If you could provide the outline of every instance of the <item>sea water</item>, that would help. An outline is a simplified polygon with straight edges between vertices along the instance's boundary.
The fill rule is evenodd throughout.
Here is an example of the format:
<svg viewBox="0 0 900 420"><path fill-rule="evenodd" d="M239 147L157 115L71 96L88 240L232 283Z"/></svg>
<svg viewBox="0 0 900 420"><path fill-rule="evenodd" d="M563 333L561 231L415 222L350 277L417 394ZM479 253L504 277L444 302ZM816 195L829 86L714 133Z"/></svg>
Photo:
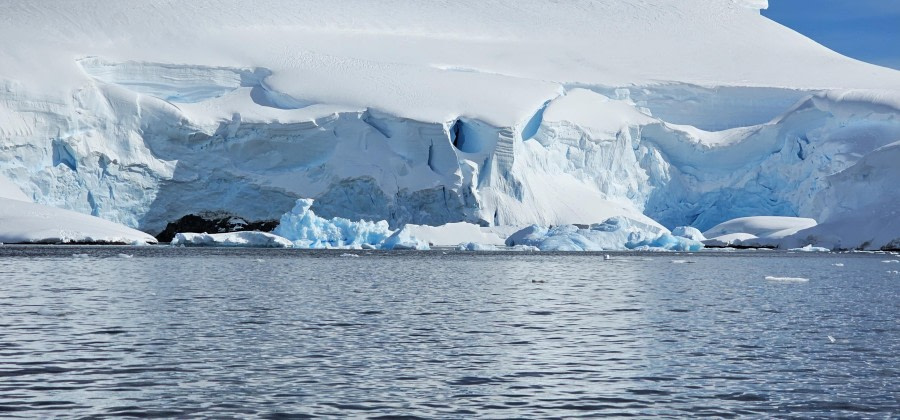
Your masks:
<svg viewBox="0 0 900 420"><path fill-rule="evenodd" d="M199 249L163 247L61 247L1 246L0 251L0 415L32 418L54 416L230 417L297 418L320 416L459 418L465 417L686 416L793 416L892 417L900 412L900 264L892 254L813 254L766 251L638 254L540 253L393 252ZM803 279L809 281L771 281L765 277Z"/></svg>

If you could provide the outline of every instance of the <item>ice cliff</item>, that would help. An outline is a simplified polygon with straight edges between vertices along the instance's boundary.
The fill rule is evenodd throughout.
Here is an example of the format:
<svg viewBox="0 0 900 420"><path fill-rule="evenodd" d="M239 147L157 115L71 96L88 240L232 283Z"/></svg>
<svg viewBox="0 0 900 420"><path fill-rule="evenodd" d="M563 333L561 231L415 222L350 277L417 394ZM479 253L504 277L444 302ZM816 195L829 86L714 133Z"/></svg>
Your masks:
<svg viewBox="0 0 900 420"><path fill-rule="evenodd" d="M249 7L239 1L52 1L0 3L0 171L36 202L90 214L156 234L184 215L236 216L249 221L276 220L300 198L315 198L314 211L323 217L388 221L391 230L408 223L435 225L462 221L484 225L536 225L590 224L621 216L651 226L708 228L735 217L768 215L837 220L836 209L896 209L898 197L870 188L852 188L855 173L883 174L896 169L896 161L877 158L900 139L900 72L847 59L759 15L768 2L755 0L647 0L546 2L542 1L308 1L262 0Z"/></svg>

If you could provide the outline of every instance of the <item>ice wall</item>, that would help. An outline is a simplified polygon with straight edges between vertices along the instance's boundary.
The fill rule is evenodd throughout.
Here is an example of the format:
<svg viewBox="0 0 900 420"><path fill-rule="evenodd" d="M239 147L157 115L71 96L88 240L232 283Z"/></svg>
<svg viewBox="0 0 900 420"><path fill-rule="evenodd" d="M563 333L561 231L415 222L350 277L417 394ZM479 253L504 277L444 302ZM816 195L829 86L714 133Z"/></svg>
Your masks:
<svg viewBox="0 0 900 420"><path fill-rule="evenodd" d="M188 214L238 216L250 220L275 220L300 197L315 197L314 210L322 216L387 221L393 229L408 223L435 225L462 221L486 225L597 223L616 216L627 216L649 224L706 228L734 217L764 215L827 217L831 201L820 194L829 187L824 179L857 163L862 156L900 137L895 96L864 91L810 92L765 123L741 126L774 113L775 105L799 94L795 91L747 88L729 90L730 101L691 86L666 86L611 90L598 87L570 88L510 126L496 126L476 118L454 117L442 123L411 120L373 109L304 103L266 88L266 70L107 62L96 58L81 61L93 79L68 99L32 98L12 83L0 95L4 148L0 171L39 202L87 213L157 233L169 222ZM721 109L720 131L706 131L685 123L687 117L674 110L678 98L688 98L695 110ZM768 110L724 105L737 99L770 104ZM708 128L709 116L691 121ZM671 123L657 113L676 119L681 124Z"/></svg>
<svg viewBox="0 0 900 420"><path fill-rule="evenodd" d="M830 178L898 139L900 73L845 58L759 15L762 0L645 0L548 2L539 0L462 0L449 8L445 2L259 0L252 9L235 0L160 1L116 0L75 1L49 0L40 3L0 2L0 112L0 172L36 202L71 209L158 233L169 223L188 214L274 221L300 198L315 198L314 210L322 216L387 221L392 230L408 223L434 225L461 221L482 225L537 225L590 224L621 216L650 225L708 227L739 216L778 215L824 218L837 199Z"/></svg>

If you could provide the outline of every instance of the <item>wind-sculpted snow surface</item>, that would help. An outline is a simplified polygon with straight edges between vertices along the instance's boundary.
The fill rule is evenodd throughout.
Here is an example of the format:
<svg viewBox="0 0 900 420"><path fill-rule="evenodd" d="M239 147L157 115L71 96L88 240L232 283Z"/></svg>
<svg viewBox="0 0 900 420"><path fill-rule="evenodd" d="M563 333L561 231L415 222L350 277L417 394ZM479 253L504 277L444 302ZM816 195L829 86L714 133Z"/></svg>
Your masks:
<svg viewBox="0 0 900 420"><path fill-rule="evenodd" d="M102 244L121 244L142 245L157 243L156 239L147 234L125 226L95 217L71 211L34 203L7 178L0 176L0 243L40 243L44 244L69 243Z"/></svg>
<svg viewBox="0 0 900 420"><path fill-rule="evenodd" d="M363 233L321 228L322 238L296 237L312 246L358 246L385 239L407 224L434 225L462 222L483 226L595 224L620 216L654 227L691 226L703 230L736 217L770 215L830 219L837 202L855 194L832 176L887 151L879 148L900 139L900 72L865 64L841 56L759 15L764 0L645 0L548 2L511 0L445 2L260 0L249 7L235 0L163 0L0 2L0 171L38 203L70 209L156 233L185 215L235 216L250 221L275 221L301 197L315 198L310 208L324 220L385 220L369 233L378 236L355 242ZM876 212L897 201L882 201Z"/></svg>

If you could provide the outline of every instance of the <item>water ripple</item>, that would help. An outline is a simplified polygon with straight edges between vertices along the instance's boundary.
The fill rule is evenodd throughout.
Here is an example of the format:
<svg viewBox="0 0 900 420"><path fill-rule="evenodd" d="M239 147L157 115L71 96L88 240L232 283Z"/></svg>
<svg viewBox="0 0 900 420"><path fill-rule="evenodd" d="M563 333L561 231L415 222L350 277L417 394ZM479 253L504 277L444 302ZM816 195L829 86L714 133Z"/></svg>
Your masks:
<svg viewBox="0 0 900 420"><path fill-rule="evenodd" d="M878 256L765 253L618 255L610 262L595 254L367 253L360 258L341 258L342 252L271 250L2 246L0 250L0 415L28 417L186 417L294 419L325 417L410 418L510 417L893 417L898 413L900 365L900 282L884 275ZM764 282L766 275L810 278L807 283ZM670 264L688 257L693 264ZM125 251L135 258L114 258Z"/></svg>

